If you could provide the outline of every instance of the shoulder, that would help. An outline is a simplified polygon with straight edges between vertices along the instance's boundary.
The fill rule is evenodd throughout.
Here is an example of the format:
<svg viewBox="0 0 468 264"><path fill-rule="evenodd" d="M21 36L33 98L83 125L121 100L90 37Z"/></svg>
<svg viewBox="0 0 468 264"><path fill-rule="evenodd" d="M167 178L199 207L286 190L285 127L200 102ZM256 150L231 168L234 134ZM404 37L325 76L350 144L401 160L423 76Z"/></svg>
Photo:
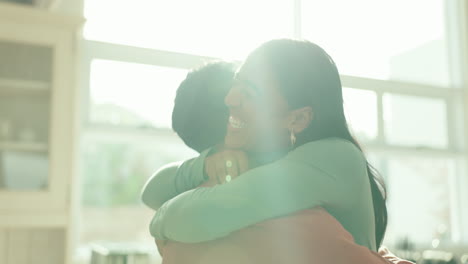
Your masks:
<svg viewBox="0 0 468 264"><path fill-rule="evenodd" d="M171 174L176 173L177 170L182 163L182 161L178 161L180 162L175 162L169 163L161 167L154 173L152 177L155 177L162 174Z"/></svg>
<svg viewBox="0 0 468 264"><path fill-rule="evenodd" d="M181 162L173 162L175 163L170 163L163 166L156 171L147 181L143 187L141 193L141 199L143 203L151 208L156 209L160 207L162 203L158 200L156 194L161 192L161 188L167 188L164 183L176 173L179 166Z"/></svg>
<svg viewBox="0 0 468 264"><path fill-rule="evenodd" d="M327 159L334 159L332 160L341 159L364 159L363 154L361 150L355 145L351 142L347 140L338 138L327 138L325 139L319 140L307 143L297 148L289 153L288 157L300 160L309 161L314 159L312 158L317 158L318 160Z"/></svg>
<svg viewBox="0 0 468 264"><path fill-rule="evenodd" d="M311 142L310 142L299 147L289 153L287 158L292 160L313 166L333 175L338 176L351 173L365 173L367 165L366 160L362 152L358 147L348 140L337 138L328 138Z"/></svg>
<svg viewBox="0 0 468 264"><path fill-rule="evenodd" d="M164 178L169 177L176 174L177 170L182 162L174 162L165 165L161 167L154 173L151 176L147 181L144 186L142 190L142 197L144 200L146 196L154 191L154 189L158 187L160 181Z"/></svg>

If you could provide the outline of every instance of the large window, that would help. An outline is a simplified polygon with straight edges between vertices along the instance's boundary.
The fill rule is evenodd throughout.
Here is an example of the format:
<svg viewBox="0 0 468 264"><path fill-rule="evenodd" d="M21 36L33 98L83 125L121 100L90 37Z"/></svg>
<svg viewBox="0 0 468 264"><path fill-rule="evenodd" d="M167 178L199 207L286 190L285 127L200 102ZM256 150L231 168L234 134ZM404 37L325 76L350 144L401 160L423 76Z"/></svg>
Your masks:
<svg viewBox="0 0 468 264"><path fill-rule="evenodd" d="M85 8L85 14L88 20L84 33L86 38L106 42L142 47L224 58L238 59L242 58L253 48L267 39L293 36L293 0L239 0L235 1L203 0L192 1L182 0L161 1L147 0L97 0L91 1L87 0Z"/></svg>
<svg viewBox="0 0 468 264"><path fill-rule="evenodd" d="M455 101L456 92L442 93L440 95L424 96L419 87L406 83L392 83L397 87L401 85L405 87L404 93L387 85L385 81L365 80L345 77L348 86L357 88L346 88L344 95L345 110L353 133L362 144L372 163L384 177L388 191L389 224L385 244L391 246L408 241L420 247L444 246L448 246L461 234L457 220L461 217L458 205L460 194L456 187L457 178L467 177L459 171L464 164L461 160L462 153L455 136L456 132L450 129L454 127L450 122L455 122L456 110L448 103ZM445 91L441 87L437 92ZM429 90L438 88L425 87Z"/></svg>
<svg viewBox="0 0 468 264"><path fill-rule="evenodd" d="M383 0L364 0L346 1L340 0L318 1L302 1L302 29L304 37L313 41L326 48L335 60L342 74L381 79L389 79L421 83L450 88L448 46L444 0L414 0L410 1L400 0L387 1Z"/></svg>
<svg viewBox="0 0 468 264"><path fill-rule="evenodd" d="M447 20L457 16L456 8L441 0L390 1L378 0L303 0L277 0L241 1L207 0L200 1L106 0L86 0L85 5L86 24L84 32L84 68L86 127L82 147L82 215L80 243L83 247L95 240L128 240L151 244L147 229L152 213L139 202L139 192L146 179L162 164L191 157L197 154L185 146L170 129L172 104L175 91L189 69L215 58L240 60L257 45L272 38L285 37L306 38L324 47L335 60L342 75L346 116L353 133L360 142L368 156L385 178L388 188L389 227L385 244L391 247L406 239L426 248L435 241L449 244L467 233L460 224L462 217L459 205L468 202L462 198L458 184L468 177L463 170L465 154L461 126L462 118L460 96L463 88L451 77L462 74L456 47L460 47L451 36L460 26Z"/></svg>

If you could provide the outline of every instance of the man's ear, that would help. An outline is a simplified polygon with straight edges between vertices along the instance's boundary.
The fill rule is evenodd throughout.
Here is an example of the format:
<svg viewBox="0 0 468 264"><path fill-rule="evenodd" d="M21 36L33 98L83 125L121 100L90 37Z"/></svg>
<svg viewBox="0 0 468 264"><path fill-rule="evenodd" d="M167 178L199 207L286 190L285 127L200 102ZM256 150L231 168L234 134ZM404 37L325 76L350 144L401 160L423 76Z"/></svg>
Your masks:
<svg viewBox="0 0 468 264"><path fill-rule="evenodd" d="M299 109L294 110L290 112L290 122L288 128L290 130L294 131L295 134L301 133L304 130L309 126L313 119L313 112L311 107L307 106Z"/></svg>

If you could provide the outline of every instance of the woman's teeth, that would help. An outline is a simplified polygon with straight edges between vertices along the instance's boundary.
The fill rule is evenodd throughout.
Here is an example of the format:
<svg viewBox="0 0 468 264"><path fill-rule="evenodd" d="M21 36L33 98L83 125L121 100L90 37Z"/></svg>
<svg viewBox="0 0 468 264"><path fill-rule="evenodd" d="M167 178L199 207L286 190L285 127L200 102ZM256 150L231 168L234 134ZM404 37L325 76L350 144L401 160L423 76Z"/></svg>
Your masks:
<svg viewBox="0 0 468 264"><path fill-rule="evenodd" d="M246 124L244 123L246 122L243 122L230 116L229 119L229 124L234 128L244 128Z"/></svg>

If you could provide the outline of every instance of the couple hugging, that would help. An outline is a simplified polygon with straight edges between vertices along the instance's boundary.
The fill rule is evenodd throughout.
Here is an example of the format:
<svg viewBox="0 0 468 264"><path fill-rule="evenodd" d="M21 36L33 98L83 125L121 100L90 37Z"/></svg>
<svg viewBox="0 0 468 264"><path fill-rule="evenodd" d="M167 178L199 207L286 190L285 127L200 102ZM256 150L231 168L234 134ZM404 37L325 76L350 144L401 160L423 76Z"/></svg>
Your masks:
<svg viewBox="0 0 468 264"><path fill-rule="evenodd" d="M384 237L387 223L387 211L385 201L385 188L375 169L371 166L348 128L343 109L342 86L337 68L331 57L320 47L308 41L287 39L278 39L264 43L252 52L238 70L234 64L224 62L212 63L190 72L178 88L172 115L172 128L187 145L200 153L198 157L184 162L167 165L157 171L147 182L142 193L143 202L156 211L149 227L165 264L181 263L266 263L290 264L389 263L412 263L397 258L384 248L377 253Z"/></svg>

